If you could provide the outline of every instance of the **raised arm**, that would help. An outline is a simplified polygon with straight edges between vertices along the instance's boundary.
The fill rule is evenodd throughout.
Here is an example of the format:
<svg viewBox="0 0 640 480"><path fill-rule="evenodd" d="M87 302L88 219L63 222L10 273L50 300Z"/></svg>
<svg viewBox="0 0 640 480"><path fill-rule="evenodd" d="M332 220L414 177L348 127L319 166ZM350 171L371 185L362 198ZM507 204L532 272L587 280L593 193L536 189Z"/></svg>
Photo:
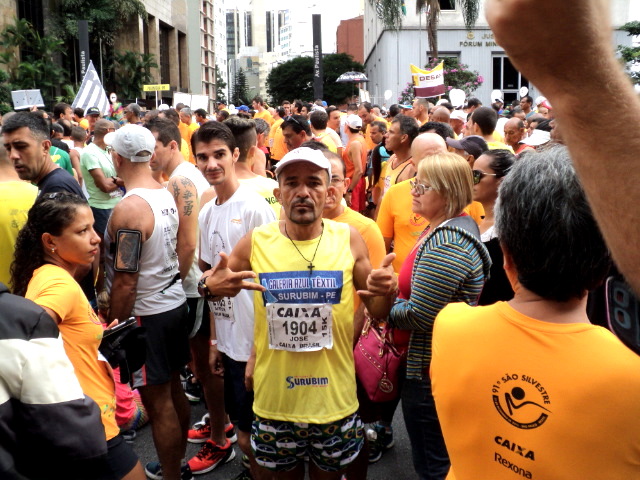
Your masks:
<svg viewBox="0 0 640 480"><path fill-rule="evenodd" d="M257 277L251 270L250 256L251 254L251 242L252 230L237 243L229 257L223 252L220 253L220 261L215 265L213 269L205 271L202 277L205 281L209 296L216 297L235 297L242 289L265 291L265 288L259 284L251 281L246 281Z"/></svg>
<svg viewBox="0 0 640 480"><path fill-rule="evenodd" d="M640 238L640 227L633 208L628 207L640 202L640 190L636 187L640 181L640 136L635 134L625 135L625 142L619 142L620 132L636 132L640 127L640 102L613 51L609 14L610 2L601 0L487 0L486 15L498 43L504 48L513 64L546 96L552 105L555 116L562 129L562 134L602 232L618 266L637 294L640 294L640 250L630 247L629 239ZM606 105L621 105L618 109L602 108ZM522 18L527 18L527 28L521 28Z"/></svg>
<svg viewBox="0 0 640 480"><path fill-rule="evenodd" d="M393 253L385 256L378 268L372 270L366 245L359 233L351 226L351 249L355 262L353 270L353 281L359 295L367 309L373 317L382 318L387 316L393 304L397 287L397 280L391 264L395 257Z"/></svg>

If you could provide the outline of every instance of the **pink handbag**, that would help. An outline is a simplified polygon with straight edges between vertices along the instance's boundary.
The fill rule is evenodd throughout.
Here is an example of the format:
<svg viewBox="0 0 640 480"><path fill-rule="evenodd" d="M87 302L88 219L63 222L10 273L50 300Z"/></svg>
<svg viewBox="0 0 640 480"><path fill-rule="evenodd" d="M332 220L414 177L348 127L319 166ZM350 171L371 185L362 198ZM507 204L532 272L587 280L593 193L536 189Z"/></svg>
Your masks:
<svg viewBox="0 0 640 480"><path fill-rule="evenodd" d="M395 399L399 394L399 369L403 367L404 353L399 351L394 345L393 338L393 328L386 323L382 326L374 326L370 317L366 315L365 325L354 350L354 356L356 375L371 401L376 402L386 402Z"/></svg>

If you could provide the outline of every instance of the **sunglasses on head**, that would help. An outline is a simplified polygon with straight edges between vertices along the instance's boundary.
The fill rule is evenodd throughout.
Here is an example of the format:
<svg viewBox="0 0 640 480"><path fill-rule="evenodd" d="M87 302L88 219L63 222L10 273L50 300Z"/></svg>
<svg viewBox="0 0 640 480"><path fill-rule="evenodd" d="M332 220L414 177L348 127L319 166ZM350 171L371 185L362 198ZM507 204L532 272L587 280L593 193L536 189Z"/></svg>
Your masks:
<svg viewBox="0 0 640 480"><path fill-rule="evenodd" d="M292 121L301 127L305 128L304 127L304 125L292 115L290 115L284 118L285 121Z"/></svg>

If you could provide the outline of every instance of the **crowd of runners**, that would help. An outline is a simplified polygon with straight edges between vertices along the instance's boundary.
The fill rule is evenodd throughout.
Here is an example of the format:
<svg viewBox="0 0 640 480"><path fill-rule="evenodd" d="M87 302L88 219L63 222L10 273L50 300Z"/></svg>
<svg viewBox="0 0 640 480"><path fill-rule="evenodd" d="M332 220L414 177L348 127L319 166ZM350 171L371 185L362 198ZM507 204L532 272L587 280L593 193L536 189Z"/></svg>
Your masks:
<svg viewBox="0 0 640 480"><path fill-rule="evenodd" d="M258 95L250 106L219 103L214 113L180 104L146 112L136 104L122 105L112 93L109 114L59 103L51 111L11 112L2 117L0 156L0 317L0 393L0 477L15 479L190 479L236 459L246 467L236 479L367 479L367 467L395 445L392 418L400 405L410 442L413 468L420 479L620 479L640 476L640 444L635 433L640 392L640 348L628 339L619 340L607 327L638 324L633 289L640 290L640 256L632 245L639 232L630 207L638 202L635 135L622 145L617 134L640 126L640 103L610 50L602 1L492 0L485 5L491 27L513 62L546 96L524 96L514 103L471 97L457 109L445 99L416 98L411 105L381 106L362 101L331 105L320 99L269 105ZM392 351L398 360L378 383L383 399L371 393L372 371L354 361L371 331L385 340L378 361ZM142 465L131 447L137 429L149 422L158 460ZM208 413L192 425L189 402L204 402ZM195 457L185 458L187 442L202 445ZM522 14L531 19L532 31L520 28ZM602 108L614 98L623 113Z"/></svg>

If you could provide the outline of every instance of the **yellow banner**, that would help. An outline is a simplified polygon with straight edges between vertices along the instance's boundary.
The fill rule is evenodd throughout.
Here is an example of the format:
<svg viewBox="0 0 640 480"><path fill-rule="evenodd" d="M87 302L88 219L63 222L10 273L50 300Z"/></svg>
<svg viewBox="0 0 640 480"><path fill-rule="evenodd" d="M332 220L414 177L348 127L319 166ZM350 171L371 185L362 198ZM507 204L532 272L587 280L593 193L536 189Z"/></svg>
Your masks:
<svg viewBox="0 0 640 480"><path fill-rule="evenodd" d="M143 85L143 91L166 91L170 90L170 85L168 84L151 84L149 85Z"/></svg>

